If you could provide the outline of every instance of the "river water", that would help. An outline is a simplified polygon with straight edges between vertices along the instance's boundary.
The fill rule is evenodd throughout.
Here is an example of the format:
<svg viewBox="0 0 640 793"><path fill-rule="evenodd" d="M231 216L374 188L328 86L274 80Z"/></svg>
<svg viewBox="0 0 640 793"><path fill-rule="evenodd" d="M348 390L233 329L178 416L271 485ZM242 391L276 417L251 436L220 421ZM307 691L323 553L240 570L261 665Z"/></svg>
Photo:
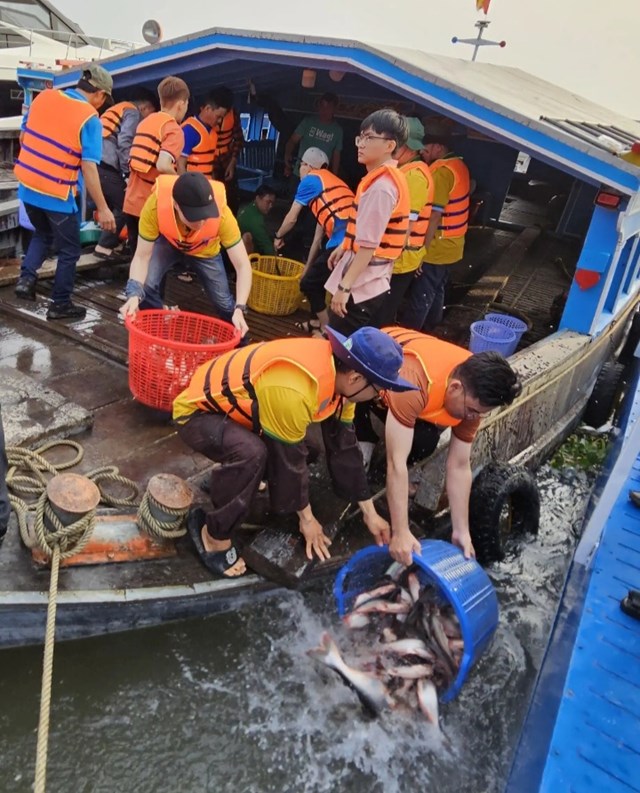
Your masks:
<svg viewBox="0 0 640 793"><path fill-rule="evenodd" d="M502 789L587 502L590 484L584 474L543 468L538 475L543 497L540 536L527 539L511 557L489 569L501 602L501 621L493 645L478 664L457 700L441 708L442 738L417 714L384 713L377 721L366 718L352 692L330 673L321 674L304 654L327 628L344 644L344 635L335 614L329 583L305 595L289 592L258 601L242 611L178 625L57 646L56 650L47 793L209 793L227 791L242 793L337 793L391 793L433 788L442 793L491 793ZM41 667L40 648L0 652L0 792L27 793L32 787Z"/></svg>

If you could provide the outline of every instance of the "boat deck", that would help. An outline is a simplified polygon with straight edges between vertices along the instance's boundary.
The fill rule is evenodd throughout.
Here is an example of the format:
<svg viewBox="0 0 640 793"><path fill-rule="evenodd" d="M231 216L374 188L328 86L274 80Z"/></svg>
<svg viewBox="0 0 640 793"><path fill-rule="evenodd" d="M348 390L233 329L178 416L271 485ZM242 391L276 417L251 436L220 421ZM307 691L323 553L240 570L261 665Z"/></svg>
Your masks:
<svg viewBox="0 0 640 793"><path fill-rule="evenodd" d="M627 454L623 453L610 478L618 482L619 492L606 523L593 562L590 579L539 791L602 791L610 793L640 791L640 622L624 614L619 604L629 589L640 589L640 509L627 499L629 489L640 490L640 422L636 420L634 429L627 441ZM636 411L640 402L636 397Z"/></svg>

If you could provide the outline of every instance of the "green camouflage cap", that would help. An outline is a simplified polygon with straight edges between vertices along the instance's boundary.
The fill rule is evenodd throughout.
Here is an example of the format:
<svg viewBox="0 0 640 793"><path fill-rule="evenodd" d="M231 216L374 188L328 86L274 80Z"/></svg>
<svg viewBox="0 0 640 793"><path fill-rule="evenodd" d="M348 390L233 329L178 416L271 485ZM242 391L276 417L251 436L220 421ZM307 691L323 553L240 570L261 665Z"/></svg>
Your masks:
<svg viewBox="0 0 640 793"><path fill-rule="evenodd" d="M97 89L105 91L110 97L113 89L113 80L110 74L101 66L96 63L91 63L83 69L83 78L89 83Z"/></svg>

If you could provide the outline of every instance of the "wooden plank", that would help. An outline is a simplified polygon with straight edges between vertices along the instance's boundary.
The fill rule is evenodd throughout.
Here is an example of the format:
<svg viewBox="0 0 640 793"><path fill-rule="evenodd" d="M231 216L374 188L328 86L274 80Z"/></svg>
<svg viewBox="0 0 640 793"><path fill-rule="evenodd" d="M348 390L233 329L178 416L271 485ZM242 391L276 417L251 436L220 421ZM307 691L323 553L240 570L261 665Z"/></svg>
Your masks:
<svg viewBox="0 0 640 793"><path fill-rule="evenodd" d="M20 261L11 259L9 264L0 267L0 287L5 286L16 284L20 274ZM97 258L91 253L86 253L81 255L76 266L76 271L85 271L101 267L108 263L101 259ZM47 259L38 272L38 280L49 280L54 278L57 265L57 259Z"/></svg>

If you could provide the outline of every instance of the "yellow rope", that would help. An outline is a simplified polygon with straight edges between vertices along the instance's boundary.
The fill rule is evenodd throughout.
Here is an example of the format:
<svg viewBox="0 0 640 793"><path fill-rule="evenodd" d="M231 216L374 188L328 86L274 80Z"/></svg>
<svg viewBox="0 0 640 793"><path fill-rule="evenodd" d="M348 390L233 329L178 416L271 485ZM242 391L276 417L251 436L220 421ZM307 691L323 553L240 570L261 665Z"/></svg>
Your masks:
<svg viewBox="0 0 640 793"><path fill-rule="evenodd" d="M176 539L185 535L186 531L184 524L185 519L188 513L188 509L172 509L164 505L159 504L147 490L144 495L139 508L137 518L138 526L152 536L162 539ZM151 511L151 506L173 517L173 521L160 521L155 518Z"/></svg>

